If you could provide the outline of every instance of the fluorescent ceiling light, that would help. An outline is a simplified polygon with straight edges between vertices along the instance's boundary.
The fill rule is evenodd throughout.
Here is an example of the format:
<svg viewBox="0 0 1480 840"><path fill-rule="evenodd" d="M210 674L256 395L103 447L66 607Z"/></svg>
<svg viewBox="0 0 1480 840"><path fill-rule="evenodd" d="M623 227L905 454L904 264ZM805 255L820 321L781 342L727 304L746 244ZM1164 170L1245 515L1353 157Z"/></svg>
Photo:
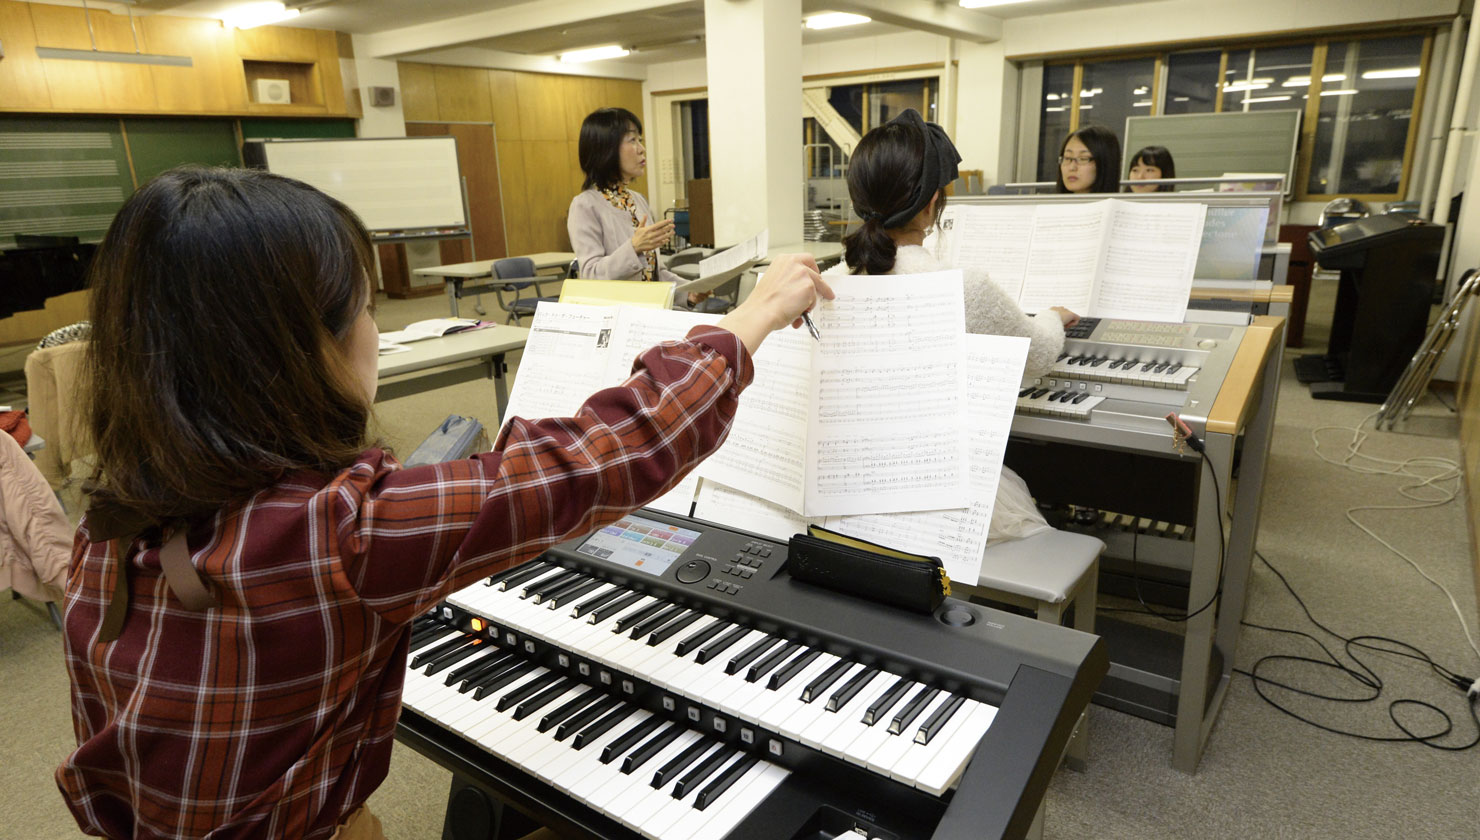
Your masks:
<svg viewBox="0 0 1480 840"><path fill-rule="evenodd" d="M959 0L960 7L970 9L985 8L1023 2L1028 2L1028 0Z"/></svg>
<svg viewBox="0 0 1480 840"><path fill-rule="evenodd" d="M1049 93L1044 97L1048 101L1057 101L1060 99L1060 95L1056 93Z"/></svg>
<svg viewBox="0 0 1480 840"><path fill-rule="evenodd" d="M1261 82L1240 82L1227 84L1223 88L1225 92L1232 92L1258 90L1269 88L1269 83Z"/></svg>
<svg viewBox="0 0 1480 840"><path fill-rule="evenodd" d="M1144 101L1133 102L1133 107L1148 107L1152 104L1150 100L1144 100Z"/></svg>
<svg viewBox="0 0 1480 840"><path fill-rule="evenodd" d="M1102 88L1097 87L1092 89L1081 89L1080 94L1081 98L1093 97L1095 95L1103 92Z"/></svg>
<svg viewBox="0 0 1480 840"><path fill-rule="evenodd" d="M1335 89L1331 90L1324 90L1319 94L1324 97L1325 96L1350 95L1358 93L1358 90L1354 89Z"/></svg>
<svg viewBox="0 0 1480 840"><path fill-rule="evenodd" d="M1190 97L1184 96L1173 97L1173 102L1184 102L1189 101Z"/></svg>
<svg viewBox="0 0 1480 840"><path fill-rule="evenodd" d="M223 14L221 18L223 25L240 29L245 29L282 22L297 17L300 13L298 9L287 9L284 4L275 0L268 0L264 2L254 2L239 6Z"/></svg>
<svg viewBox="0 0 1480 840"><path fill-rule="evenodd" d="M1291 99L1292 95L1281 95L1277 96L1269 96L1243 99L1244 103L1262 103L1287 101Z"/></svg>
<svg viewBox="0 0 1480 840"><path fill-rule="evenodd" d="M811 16L804 19L805 28L816 30L829 29L862 24L871 22L871 18L863 15L849 13L829 12Z"/></svg>
<svg viewBox="0 0 1480 840"><path fill-rule="evenodd" d="M630 54L629 50L618 45L607 45L603 46L560 53L559 60L566 63L578 63L623 57Z"/></svg>
<svg viewBox="0 0 1480 840"><path fill-rule="evenodd" d="M1066 110L1062 105L1058 107L1052 107L1044 108L1045 112L1062 112Z"/></svg>
<svg viewBox="0 0 1480 840"><path fill-rule="evenodd" d="M1149 87L1142 86L1133 90L1133 95L1145 95L1150 92Z"/></svg>
<svg viewBox="0 0 1480 840"><path fill-rule="evenodd" d="M1345 81L1347 77L1342 73L1330 73L1322 75L1322 83Z"/></svg>
<svg viewBox="0 0 1480 840"><path fill-rule="evenodd" d="M1418 77L1420 74L1420 67L1411 67L1407 68L1400 68L1385 70L1376 70L1364 72L1360 75L1362 79L1376 79L1409 78Z"/></svg>
<svg viewBox="0 0 1480 840"><path fill-rule="evenodd" d="M36 47L37 57L43 59L85 60L90 61L192 67L193 59L189 56L182 56L93 50L71 49L44 47Z"/></svg>
<svg viewBox="0 0 1480 840"><path fill-rule="evenodd" d="M1282 83L1282 87L1306 87L1310 85L1311 81L1310 76L1293 76ZM1345 74L1339 73L1329 73L1322 76L1322 83L1340 82L1346 80Z"/></svg>

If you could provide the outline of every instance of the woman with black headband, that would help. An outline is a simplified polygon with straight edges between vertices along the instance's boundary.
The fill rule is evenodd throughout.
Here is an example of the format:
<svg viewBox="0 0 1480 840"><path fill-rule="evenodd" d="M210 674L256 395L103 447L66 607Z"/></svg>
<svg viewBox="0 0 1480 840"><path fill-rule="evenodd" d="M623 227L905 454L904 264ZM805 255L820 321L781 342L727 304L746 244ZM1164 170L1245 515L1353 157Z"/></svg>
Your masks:
<svg viewBox="0 0 1480 840"><path fill-rule="evenodd" d="M845 263L827 272L871 275L928 273L945 269L923 245L927 231L938 221L945 203L944 187L956 179L961 158L941 126L925 122L916 110L905 110L899 117L867 133L857 146L848 167L848 186L855 213L862 219L862 226L844 239ZM971 333L1021 336L1031 339L1026 374L1034 377L1047 372L1063 348L1065 326L1078 322L1078 315L1058 306L1035 317L1028 315L980 269L964 268L966 329ZM1004 466L989 532L989 542L1028 537L1049 527L1037 509L1023 481Z"/></svg>

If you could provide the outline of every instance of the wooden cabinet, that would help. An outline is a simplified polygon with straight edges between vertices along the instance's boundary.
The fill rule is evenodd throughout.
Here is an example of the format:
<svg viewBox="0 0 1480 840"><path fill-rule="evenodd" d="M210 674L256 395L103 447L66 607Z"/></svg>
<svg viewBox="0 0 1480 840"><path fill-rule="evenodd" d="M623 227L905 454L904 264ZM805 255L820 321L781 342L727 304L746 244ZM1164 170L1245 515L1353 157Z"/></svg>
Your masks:
<svg viewBox="0 0 1480 840"><path fill-rule="evenodd" d="M201 115L359 116L358 103L347 100L339 59L348 57L348 41L332 31L265 26L247 30L225 29L219 21L163 15L135 16L131 28L128 16L104 10L0 0L0 37L4 40L5 56L0 62L0 112ZM37 57L36 46L90 50L95 39L98 50L148 53L190 56L192 65L185 67ZM287 78L292 94L292 104L258 103L252 93L253 82L261 78Z"/></svg>

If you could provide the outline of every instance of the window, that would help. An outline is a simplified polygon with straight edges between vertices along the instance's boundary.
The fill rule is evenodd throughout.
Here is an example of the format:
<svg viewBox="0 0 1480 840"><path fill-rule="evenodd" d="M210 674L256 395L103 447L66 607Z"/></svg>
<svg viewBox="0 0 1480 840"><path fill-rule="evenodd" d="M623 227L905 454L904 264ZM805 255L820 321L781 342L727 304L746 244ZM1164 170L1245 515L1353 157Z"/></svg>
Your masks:
<svg viewBox="0 0 1480 840"><path fill-rule="evenodd" d="M829 102L838 113L861 134L896 117L905 109L914 108L928 121L938 121L936 113L939 83L937 77L929 77L872 83L835 86L829 89Z"/></svg>
<svg viewBox="0 0 1480 840"><path fill-rule="evenodd" d="M709 128L707 99L696 99L679 103L683 147L682 154L685 169L684 176L685 181L710 178L710 151L708 133Z"/></svg>
<svg viewBox="0 0 1480 840"><path fill-rule="evenodd" d="M1195 49L1142 58L1088 58L1044 67L1039 119L1038 180L1053 181L1058 147L1066 132L1094 122L1123 133L1127 116L1295 109L1302 112L1302 133L1292 187L1297 200L1321 200L1341 195L1393 201L1406 193L1416 127L1414 116L1428 59L1431 32L1407 32L1349 38Z"/></svg>

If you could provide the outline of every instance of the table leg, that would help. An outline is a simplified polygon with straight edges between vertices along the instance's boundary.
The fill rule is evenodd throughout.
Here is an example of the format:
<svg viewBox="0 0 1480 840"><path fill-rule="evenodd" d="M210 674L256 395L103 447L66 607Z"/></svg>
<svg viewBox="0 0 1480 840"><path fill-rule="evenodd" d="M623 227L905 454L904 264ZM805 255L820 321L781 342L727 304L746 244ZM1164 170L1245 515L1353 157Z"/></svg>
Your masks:
<svg viewBox="0 0 1480 840"><path fill-rule="evenodd" d="M450 309L450 317L456 318L459 317L459 310L458 301L460 290L460 282L457 278L446 277L444 281Z"/></svg>
<svg viewBox="0 0 1480 840"><path fill-rule="evenodd" d="M498 420L498 424L501 428L503 421L503 413L508 401L506 374L505 354L499 353L494 355L491 364L491 375L494 380L496 416Z"/></svg>

